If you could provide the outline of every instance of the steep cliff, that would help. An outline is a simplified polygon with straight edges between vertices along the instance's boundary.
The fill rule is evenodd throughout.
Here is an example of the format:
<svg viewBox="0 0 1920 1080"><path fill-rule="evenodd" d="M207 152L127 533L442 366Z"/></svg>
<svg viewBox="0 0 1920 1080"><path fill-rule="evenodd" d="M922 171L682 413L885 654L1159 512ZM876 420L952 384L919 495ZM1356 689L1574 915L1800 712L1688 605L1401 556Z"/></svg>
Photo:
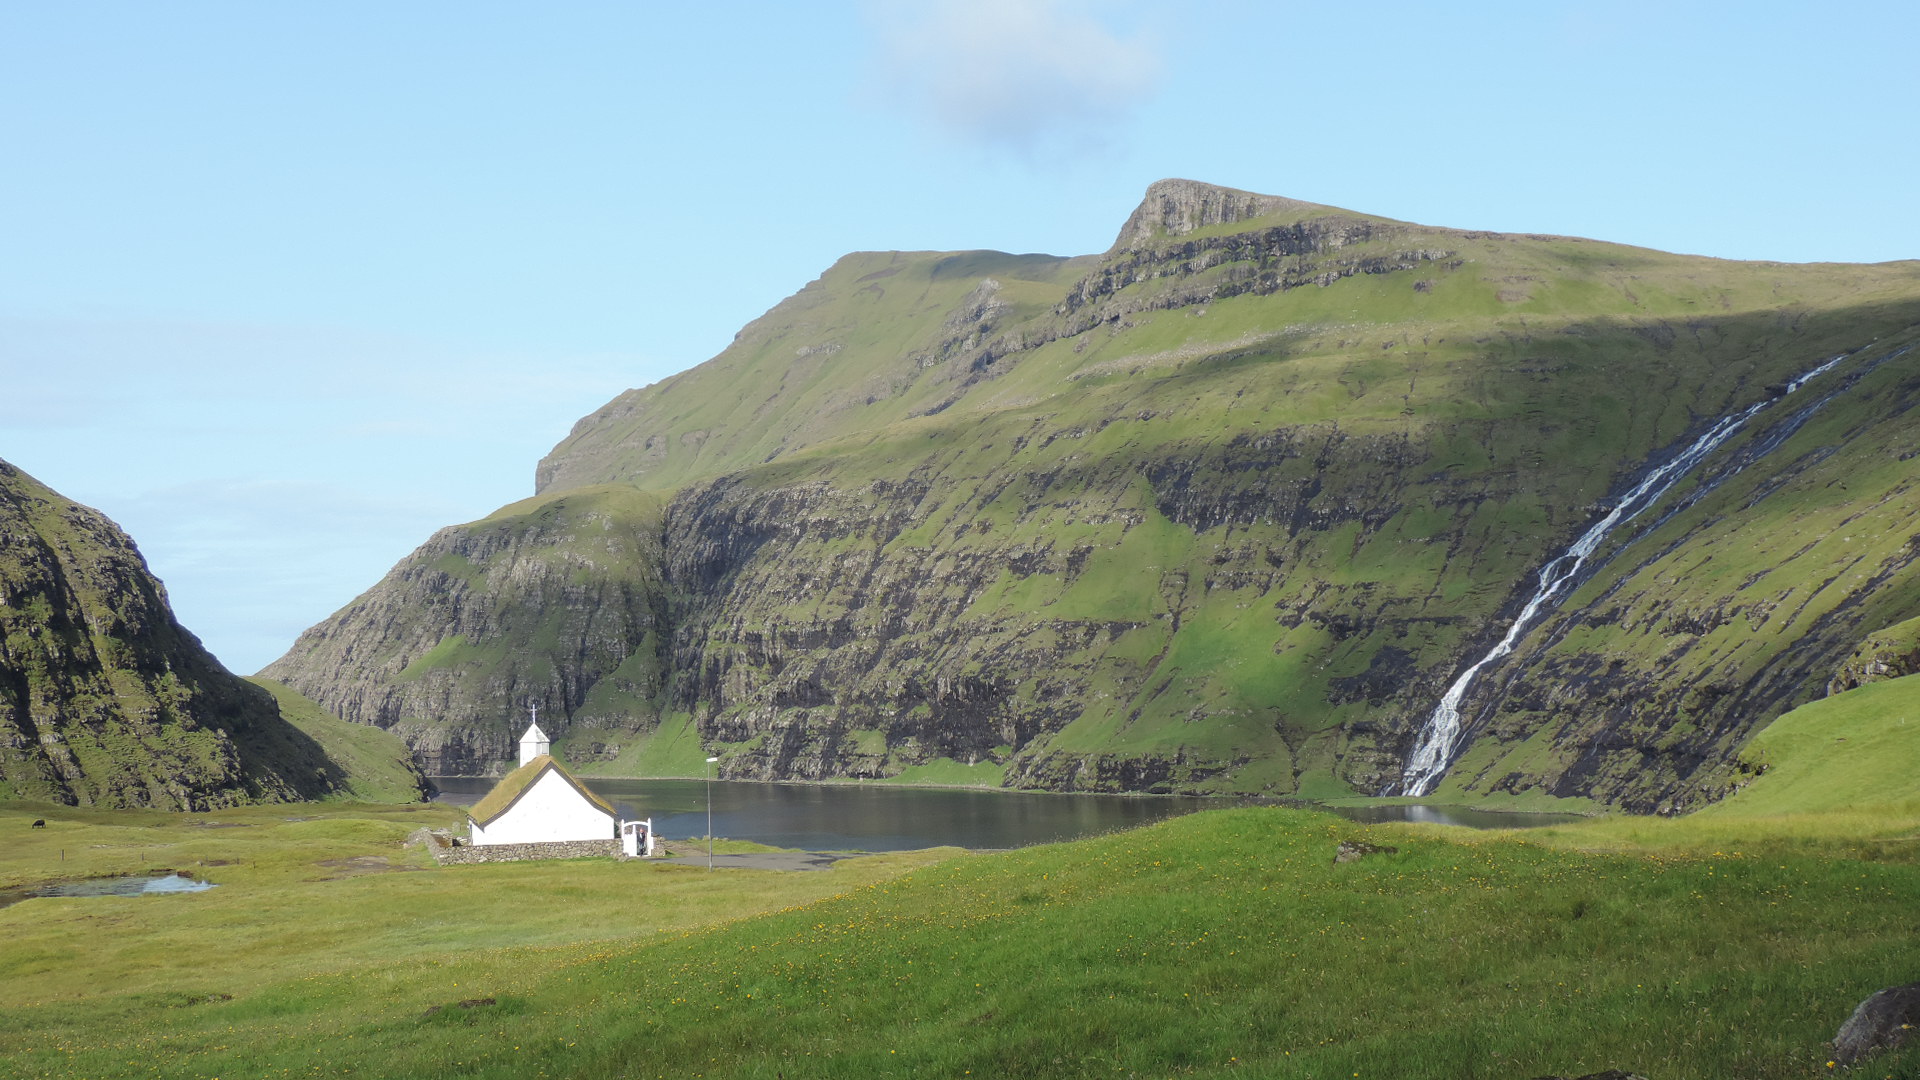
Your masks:
<svg viewBox="0 0 1920 1080"><path fill-rule="evenodd" d="M631 662L654 674L597 724L635 741L694 733L730 776L976 778L1057 789L1251 791L1329 795L1391 787L1441 691L1513 622L1537 572L1641 476L1723 416L1775 398L1787 381L1834 355L1847 358L1805 391L1818 410L1769 413L1596 555L1577 584L1466 700L1467 746L1446 783L1472 791L1549 791L1659 810L1714 796L1743 737L1818 689L1867 633L1920 612L1911 555L1906 413L1920 386L1909 345L1920 328L1920 264L1793 266L1689 258L1589 241L1436 229L1183 181L1156 183L1107 254L1070 259L978 252L853 254L748 327L711 362L617 399L579 424L537 470L542 500L588 485L650 493L645 513L612 512L637 535L629 568L591 580L644 592L651 634L624 659L555 660L542 701L586 701L600 673ZM271 671L352 719L395 725L410 665L471 640L458 613L426 591L383 608L373 593L314 631ZM463 709L512 709L477 694L526 685L503 627L459 699L406 706L427 725L474 738ZM381 653L397 625L410 626L406 648ZM537 530L513 525L519 543L547 550ZM432 543L395 573L439 558Z"/></svg>
<svg viewBox="0 0 1920 1080"><path fill-rule="evenodd" d="M206 809L248 802L322 798L343 792L351 777L311 736L283 718L271 694L228 673L171 615L163 589L126 535L100 513L64 499L5 462L0 462L0 796L98 806Z"/></svg>
<svg viewBox="0 0 1920 1080"><path fill-rule="evenodd" d="M332 712L400 734L429 775L485 775L513 760L530 703L541 707L541 721L576 763L612 757L655 727L665 668L658 502L630 488L600 487L514 504L481 521L444 529L339 614L303 634L290 653L261 673L299 689Z"/></svg>

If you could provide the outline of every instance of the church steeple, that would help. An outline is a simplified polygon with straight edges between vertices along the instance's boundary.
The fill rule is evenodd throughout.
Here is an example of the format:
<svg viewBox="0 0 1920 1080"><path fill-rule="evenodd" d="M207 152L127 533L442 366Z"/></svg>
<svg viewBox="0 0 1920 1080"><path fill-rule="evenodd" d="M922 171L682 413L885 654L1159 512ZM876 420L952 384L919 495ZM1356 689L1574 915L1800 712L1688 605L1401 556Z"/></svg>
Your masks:
<svg viewBox="0 0 1920 1080"><path fill-rule="evenodd" d="M520 739L519 750L519 764L524 765L536 758L550 754L550 739L537 725L537 704L529 702L530 726Z"/></svg>

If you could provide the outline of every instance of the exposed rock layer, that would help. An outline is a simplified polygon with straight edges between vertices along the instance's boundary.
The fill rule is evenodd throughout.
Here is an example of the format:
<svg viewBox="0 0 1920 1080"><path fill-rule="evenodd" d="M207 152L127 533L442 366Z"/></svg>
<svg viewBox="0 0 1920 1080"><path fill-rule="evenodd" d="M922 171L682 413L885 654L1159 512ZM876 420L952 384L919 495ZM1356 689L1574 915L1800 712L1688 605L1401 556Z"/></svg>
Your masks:
<svg viewBox="0 0 1920 1080"><path fill-rule="evenodd" d="M1870 635L1856 647L1827 683L1826 692L1829 696L1862 686L1920 672L1920 617L1903 622Z"/></svg>
<svg viewBox="0 0 1920 1080"><path fill-rule="evenodd" d="M1807 392L1818 413L1784 412L1725 444L1701 472L1594 558L1589 576L1469 696L1468 748L1451 773L1456 789L1588 796L1639 810L1677 809L1721 793L1732 752L1756 726L1814 694L1867 634L1920 613L1910 412L1920 388L1908 345L1920 323L1920 265L1793 267L1694 259L1577 240L1439 230L1181 181L1156 185L1106 256L1073 259L980 252L853 254L751 325L710 363L619 398L583 421L539 466L540 505L572 500L581 484L656 502L603 508L620 557L595 561L523 510L443 533L269 670L348 716L396 728L438 767L479 772L504 760L526 697L537 697L589 759L685 736L688 762L714 750L731 777L976 777L1062 790L1374 792L1391 782L1441 689L1506 630L1540 567L1665 454L1835 353L1849 358ZM587 707L614 671L625 671L618 707ZM435 568L454 555L487 569L461 576Z"/></svg>

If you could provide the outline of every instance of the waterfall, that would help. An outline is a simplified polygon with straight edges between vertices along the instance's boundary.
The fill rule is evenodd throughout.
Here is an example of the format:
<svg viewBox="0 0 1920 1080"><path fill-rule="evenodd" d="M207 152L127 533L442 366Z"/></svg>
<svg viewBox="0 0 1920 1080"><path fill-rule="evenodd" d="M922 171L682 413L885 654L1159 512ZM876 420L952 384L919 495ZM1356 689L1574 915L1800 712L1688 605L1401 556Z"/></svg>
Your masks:
<svg viewBox="0 0 1920 1080"><path fill-rule="evenodd" d="M1462 733L1460 705L1472 681L1482 669L1509 654L1532 621L1575 580L1586 560L1617 527L1634 519L1658 500L1752 418L1840 363L1846 354L1828 360L1788 382L1781 393L1722 418L1672 459L1650 472L1602 518L1538 572L1535 590L1500 642L1456 678L1428 718L1416 750L1408 760L1398 786L1403 795L1426 795L1451 763Z"/></svg>

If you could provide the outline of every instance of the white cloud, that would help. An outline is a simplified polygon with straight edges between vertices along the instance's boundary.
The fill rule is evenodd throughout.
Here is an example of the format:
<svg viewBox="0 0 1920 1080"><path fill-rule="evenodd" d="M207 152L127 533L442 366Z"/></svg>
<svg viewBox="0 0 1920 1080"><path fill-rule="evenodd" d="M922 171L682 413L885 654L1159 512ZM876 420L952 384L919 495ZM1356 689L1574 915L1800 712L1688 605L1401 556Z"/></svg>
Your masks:
<svg viewBox="0 0 1920 1080"><path fill-rule="evenodd" d="M1159 55L1144 33L1124 36L1109 24L1116 5L1095 0L934 0L930 3L870 3L883 49L883 73L898 100L950 134L1023 153L1083 149L1101 142L1111 129L1157 89L1161 68Z"/></svg>

